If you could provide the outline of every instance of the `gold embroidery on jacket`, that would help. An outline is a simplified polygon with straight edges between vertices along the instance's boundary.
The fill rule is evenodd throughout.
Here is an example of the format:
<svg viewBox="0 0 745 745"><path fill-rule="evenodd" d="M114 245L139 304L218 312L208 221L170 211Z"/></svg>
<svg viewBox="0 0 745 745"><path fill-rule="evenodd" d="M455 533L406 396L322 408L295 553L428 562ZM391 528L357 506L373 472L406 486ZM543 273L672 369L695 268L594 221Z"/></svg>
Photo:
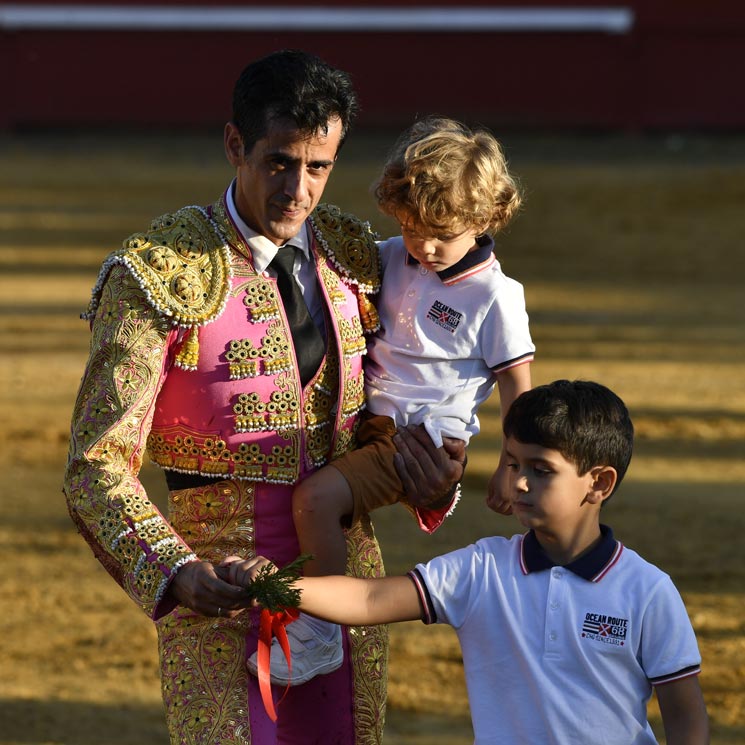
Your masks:
<svg viewBox="0 0 745 745"><path fill-rule="evenodd" d="M244 433L275 431L298 447L293 457L300 461L302 447L310 465L317 466L327 462L332 447L339 453L338 438L345 442L352 417L364 407L361 372L353 372L349 360L365 352L364 328L356 313L347 321L349 294L342 291L342 281L354 291L358 300L379 287L379 257L369 227L331 207L319 206L312 227L317 241L319 276L340 333L344 369L341 375L334 336L330 337L326 363L303 393L293 377L291 340L282 320L275 283L255 274L249 250L227 216L223 200L213 205L213 223L204 211L192 207L154 221L146 238L156 244L145 250L146 241L136 236L129 241L130 251L137 256L146 255L152 263L151 270L181 278L169 287L175 297L155 304L156 309L168 315L168 302L177 304L179 296L196 303L195 283L189 279L188 267L178 266L174 256L182 256L187 262L205 262L211 251L195 249L193 236L211 234L214 252L231 245L230 262L223 285L231 289L215 293L214 272L205 296L242 295L249 322L269 324L262 338L238 338L227 344L225 355L230 380L252 379L261 376L277 376L275 392L237 395L232 402L235 432ZM267 463L240 452L202 453L197 446L188 447L167 437L161 428L149 441L155 461L166 468L209 475L227 475L234 472L236 477L257 480L267 476L284 483L289 479L289 470L281 467L269 473ZM184 338L177 362L182 367L195 368L199 353L197 328L192 328ZM245 277L240 286L232 287L229 276ZM332 412L338 401L340 410L336 429ZM141 284L131 263L126 266ZM340 379L344 381L343 391L338 391ZM194 223L191 233L185 229Z"/></svg>
<svg viewBox="0 0 745 745"><path fill-rule="evenodd" d="M201 616L181 606L158 622L161 669L161 683L171 741L196 745L203 743L225 743L251 745L247 703L248 672L246 666L246 638L252 627L250 612L244 612L231 619L218 619ZM231 553L249 557L256 555L254 515L256 485L247 482L223 481L215 484L173 492L169 496L169 510L174 526L194 547L201 559L217 564Z"/></svg>
<svg viewBox="0 0 745 745"><path fill-rule="evenodd" d="M261 374L260 355L260 351L249 338L241 340L234 340L230 342L226 357L229 363L230 379L233 380L256 377Z"/></svg>
<svg viewBox="0 0 745 745"><path fill-rule="evenodd" d="M81 317L93 320L100 301L102 288L113 265L120 264L126 266L144 293L149 304L161 315L170 319L172 324L190 329L176 357L176 365L191 370L196 369L199 353L198 328L218 317L224 311L230 287L231 267L230 250L215 224L209 218L203 208L191 206L153 220L147 233L135 233L125 241L122 248L109 255L103 264L88 307Z"/></svg>
<svg viewBox="0 0 745 745"><path fill-rule="evenodd" d="M342 342L342 354L347 358L365 354L366 350L366 343L363 335L361 323L358 317L355 316L351 319L340 319L339 324L339 329Z"/></svg>
<svg viewBox="0 0 745 745"><path fill-rule="evenodd" d="M234 451L230 451L223 440L194 432L186 438L181 434L170 436L167 429L148 437L148 452L152 461L163 468L185 473L199 473L203 475L233 477L237 479L259 481L271 476L269 480L281 483L288 483L298 478L299 459L297 453L297 431L290 431L290 444L272 446L265 453L258 442L242 443ZM182 433L186 430L184 425L178 425L177 432Z"/></svg>
<svg viewBox="0 0 745 745"><path fill-rule="evenodd" d="M381 267L380 258L374 234L368 223L360 221L352 215L342 212L335 205L319 204L309 219L321 252L334 266L344 282L354 289L357 297L358 310L364 332L368 334L377 331L380 326L378 314L369 296L380 291Z"/></svg>
<svg viewBox="0 0 745 745"><path fill-rule="evenodd" d="M299 407L295 396L288 391L273 391L268 402L262 401L257 394L239 394L238 401L233 408L235 415L235 426L237 432L277 431L283 431L298 428L299 421L298 414Z"/></svg>
<svg viewBox="0 0 745 745"><path fill-rule="evenodd" d="M225 355L229 365L229 376L232 380L255 377L262 375L275 375L292 369L292 361L289 342L286 332L280 322L271 325L257 347L251 339L232 340L229 344Z"/></svg>
<svg viewBox="0 0 745 745"><path fill-rule="evenodd" d="M244 304L248 307L249 320L254 323L266 322L272 320L280 319L280 311L277 296L275 290L275 286L262 277L258 277L253 281L248 283Z"/></svg>
<svg viewBox="0 0 745 745"><path fill-rule="evenodd" d="M353 417L365 408L364 376L361 375L356 378L350 377L346 379L343 400L343 415L348 418Z"/></svg>
<svg viewBox="0 0 745 745"><path fill-rule="evenodd" d="M341 212L335 205L319 204L310 217L311 224L326 254L347 282L357 286L361 292L373 294L379 292L381 271L379 255L372 230L368 222L362 222L353 215Z"/></svg>
<svg viewBox="0 0 745 745"><path fill-rule="evenodd" d="M382 745L385 714L387 677L388 673L388 625L350 627L349 632L354 680L354 714L356 734L355 745ZM365 578L377 578L385 575L380 556L380 552L369 517L365 516L347 532L347 560L346 575Z"/></svg>
<svg viewBox="0 0 745 745"><path fill-rule="evenodd" d="M333 409L338 397L339 364L336 344L330 343L325 362L312 386L306 390L306 396L304 402L304 413L307 455L312 465L317 468L327 462L333 436L333 426L334 422Z"/></svg>
<svg viewBox="0 0 745 745"><path fill-rule="evenodd" d="M150 615L163 595L173 571L195 557L190 548L181 541L148 498L136 475L142 463L143 449L141 432L149 427L152 415L151 401L157 387L169 324L153 310L144 293L130 273L119 267L111 267L107 281L97 296L90 357L72 416L73 430L65 482L65 490L71 516L101 562L134 601Z"/></svg>
<svg viewBox="0 0 745 745"><path fill-rule="evenodd" d="M320 269L321 279L326 287L332 304L336 306L344 304L348 299L340 287L342 283L338 275L333 272L326 264L321 264Z"/></svg>

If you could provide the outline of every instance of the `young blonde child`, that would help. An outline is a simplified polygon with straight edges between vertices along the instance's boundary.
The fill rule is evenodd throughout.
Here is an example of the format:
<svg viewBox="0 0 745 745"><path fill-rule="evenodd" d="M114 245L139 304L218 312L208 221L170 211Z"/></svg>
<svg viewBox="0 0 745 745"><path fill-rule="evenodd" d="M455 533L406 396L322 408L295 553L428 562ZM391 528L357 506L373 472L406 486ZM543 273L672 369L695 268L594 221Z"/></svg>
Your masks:
<svg viewBox="0 0 745 745"><path fill-rule="evenodd" d="M474 131L449 118L431 118L415 123L399 139L374 190L380 209L401 224L401 235L379 244L383 273L382 289L377 308L381 327L368 346L365 370L367 413L357 433L358 447L300 483L293 494L293 514L302 553L313 555L304 570L309 575L344 574L346 559L344 527L354 523L360 514L399 501L404 491L395 466L393 438L398 427L423 424L436 446L447 448L451 439L467 441L480 430L476 411L497 385L503 412L519 394L530 387L530 365L535 349L530 336L522 286L504 274L494 254L493 234L505 228L520 205L520 195L498 141L487 131ZM290 677L283 655L273 655L271 672L274 683L299 684L320 673L330 672L342 662L341 636L337 628L303 617L288 627L294 668ZM421 527L430 532L440 525L453 502L453 497L439 510L414 510ZM256 667L255 657L248 662L252 672Z"/></svg>
<svg viewBox="0 0 745 745"><path fill-rule="evenodd" d="M606 745L651 745L657 742L647 719L647 703L654 690L659 703L667 745L708 745L708 718L698 679L701 660L695 635L682 600L669 576L615 539L610 528L600 523L601 508L619 486L631 457L634 430L625 405L613 392L598 383L562 380L525 392L514 401L503 423L512 512L528 532L508 538L492 537L419 565L406 576L367 580L336 576L302 578L296 582L303 610L339 623L361 625L420 619L425 623L444 623L455 627L461 647L476 745L599 743ZM267 560L259 558L227 564L225 570L232 583L247 587Z"/></svg>

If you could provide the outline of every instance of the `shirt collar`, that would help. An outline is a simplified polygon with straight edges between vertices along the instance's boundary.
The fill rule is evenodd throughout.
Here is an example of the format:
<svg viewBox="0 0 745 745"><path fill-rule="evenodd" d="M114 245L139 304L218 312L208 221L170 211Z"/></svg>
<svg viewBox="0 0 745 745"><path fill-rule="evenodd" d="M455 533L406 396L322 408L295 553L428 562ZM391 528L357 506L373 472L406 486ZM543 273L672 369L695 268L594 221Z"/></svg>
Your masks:
<svg viewBox="0 0 745 745"><path fill-rule="evenodd" d="M238 213L233 196L235 179L227 189L225 199L227 210L237 229L241 234L250 249L255 269L259 273L265 271L275 256L280 247L248 226ZM304 223L298 234L287 241L286 245L296 246L304 257L306 261L310 261L310 241L307 224Z"/></svg>
<svg viewBox="0 0 745 745"><path fill-rule="evenodd" d="M599 582L615 564L618 560L623 550L623 545L614 539L612 529L604 525L600 525L601 540L593 549L570 564L564 565L565 569L590 582ZM533 530L523 534L521 545L521 567L524 574L541 571L553 568L556 564L548 557L538 541Z"/></svg>
<svg viewBox="0 0 745 745"><path fill-rule="evenodd" d="M451 284L485 268L495 261L494 253L494 241L490 236L485 234L476 238L478 247L464 255L460 261L444 270L436 272L443 284ZM420 264L417 260L407 253L406 264L413 265Z"/></svg>

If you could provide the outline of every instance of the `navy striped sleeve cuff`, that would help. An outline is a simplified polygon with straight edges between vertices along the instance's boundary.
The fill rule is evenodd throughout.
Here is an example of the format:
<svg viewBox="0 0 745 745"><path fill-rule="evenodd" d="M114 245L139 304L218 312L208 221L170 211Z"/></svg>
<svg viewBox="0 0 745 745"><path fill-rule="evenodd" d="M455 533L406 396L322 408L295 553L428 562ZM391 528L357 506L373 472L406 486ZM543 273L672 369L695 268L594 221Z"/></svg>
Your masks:
<svg viewBox="0 0 745 745"><path fill-rule="evenodd" d="M515 358L504 362L492 368L492 372L497 373L502 372L508 369L527 363L534 361L534 352L528 352Z"/></svg>
<svg viewBox="0 0 745 745"><path fill-rule="evenodd" d="M701 670L700 664L696 664L683 669L674 673L649 679L649 682L654 686L659 686L699 674Z"/></svg>
<svg viewBox="0 0 745 745"><path fill-rule="evenodd" d="M421 618L423 623L429 625L437 622L437 616L432 601L425 583L419 570L416 568L408 572L408 576L413 582L418 594L422 613Z"/></svg>

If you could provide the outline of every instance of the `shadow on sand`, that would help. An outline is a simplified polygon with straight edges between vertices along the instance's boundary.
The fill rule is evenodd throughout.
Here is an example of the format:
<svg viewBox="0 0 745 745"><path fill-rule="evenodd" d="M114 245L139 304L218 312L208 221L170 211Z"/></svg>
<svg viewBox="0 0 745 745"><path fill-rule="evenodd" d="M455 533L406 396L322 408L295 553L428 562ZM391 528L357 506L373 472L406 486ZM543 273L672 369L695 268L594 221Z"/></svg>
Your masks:
<svg viewBox="0 0 745 745"><path fill-rule="evenodd" d="M80 701L4 699L0 701L0 745L143 745L147 743L168 743L168 737L161 706L133 705L122 702L121 706ZM71 739L70 732L76 733ZM75 727L69 726L74 721Z"/></svg>

